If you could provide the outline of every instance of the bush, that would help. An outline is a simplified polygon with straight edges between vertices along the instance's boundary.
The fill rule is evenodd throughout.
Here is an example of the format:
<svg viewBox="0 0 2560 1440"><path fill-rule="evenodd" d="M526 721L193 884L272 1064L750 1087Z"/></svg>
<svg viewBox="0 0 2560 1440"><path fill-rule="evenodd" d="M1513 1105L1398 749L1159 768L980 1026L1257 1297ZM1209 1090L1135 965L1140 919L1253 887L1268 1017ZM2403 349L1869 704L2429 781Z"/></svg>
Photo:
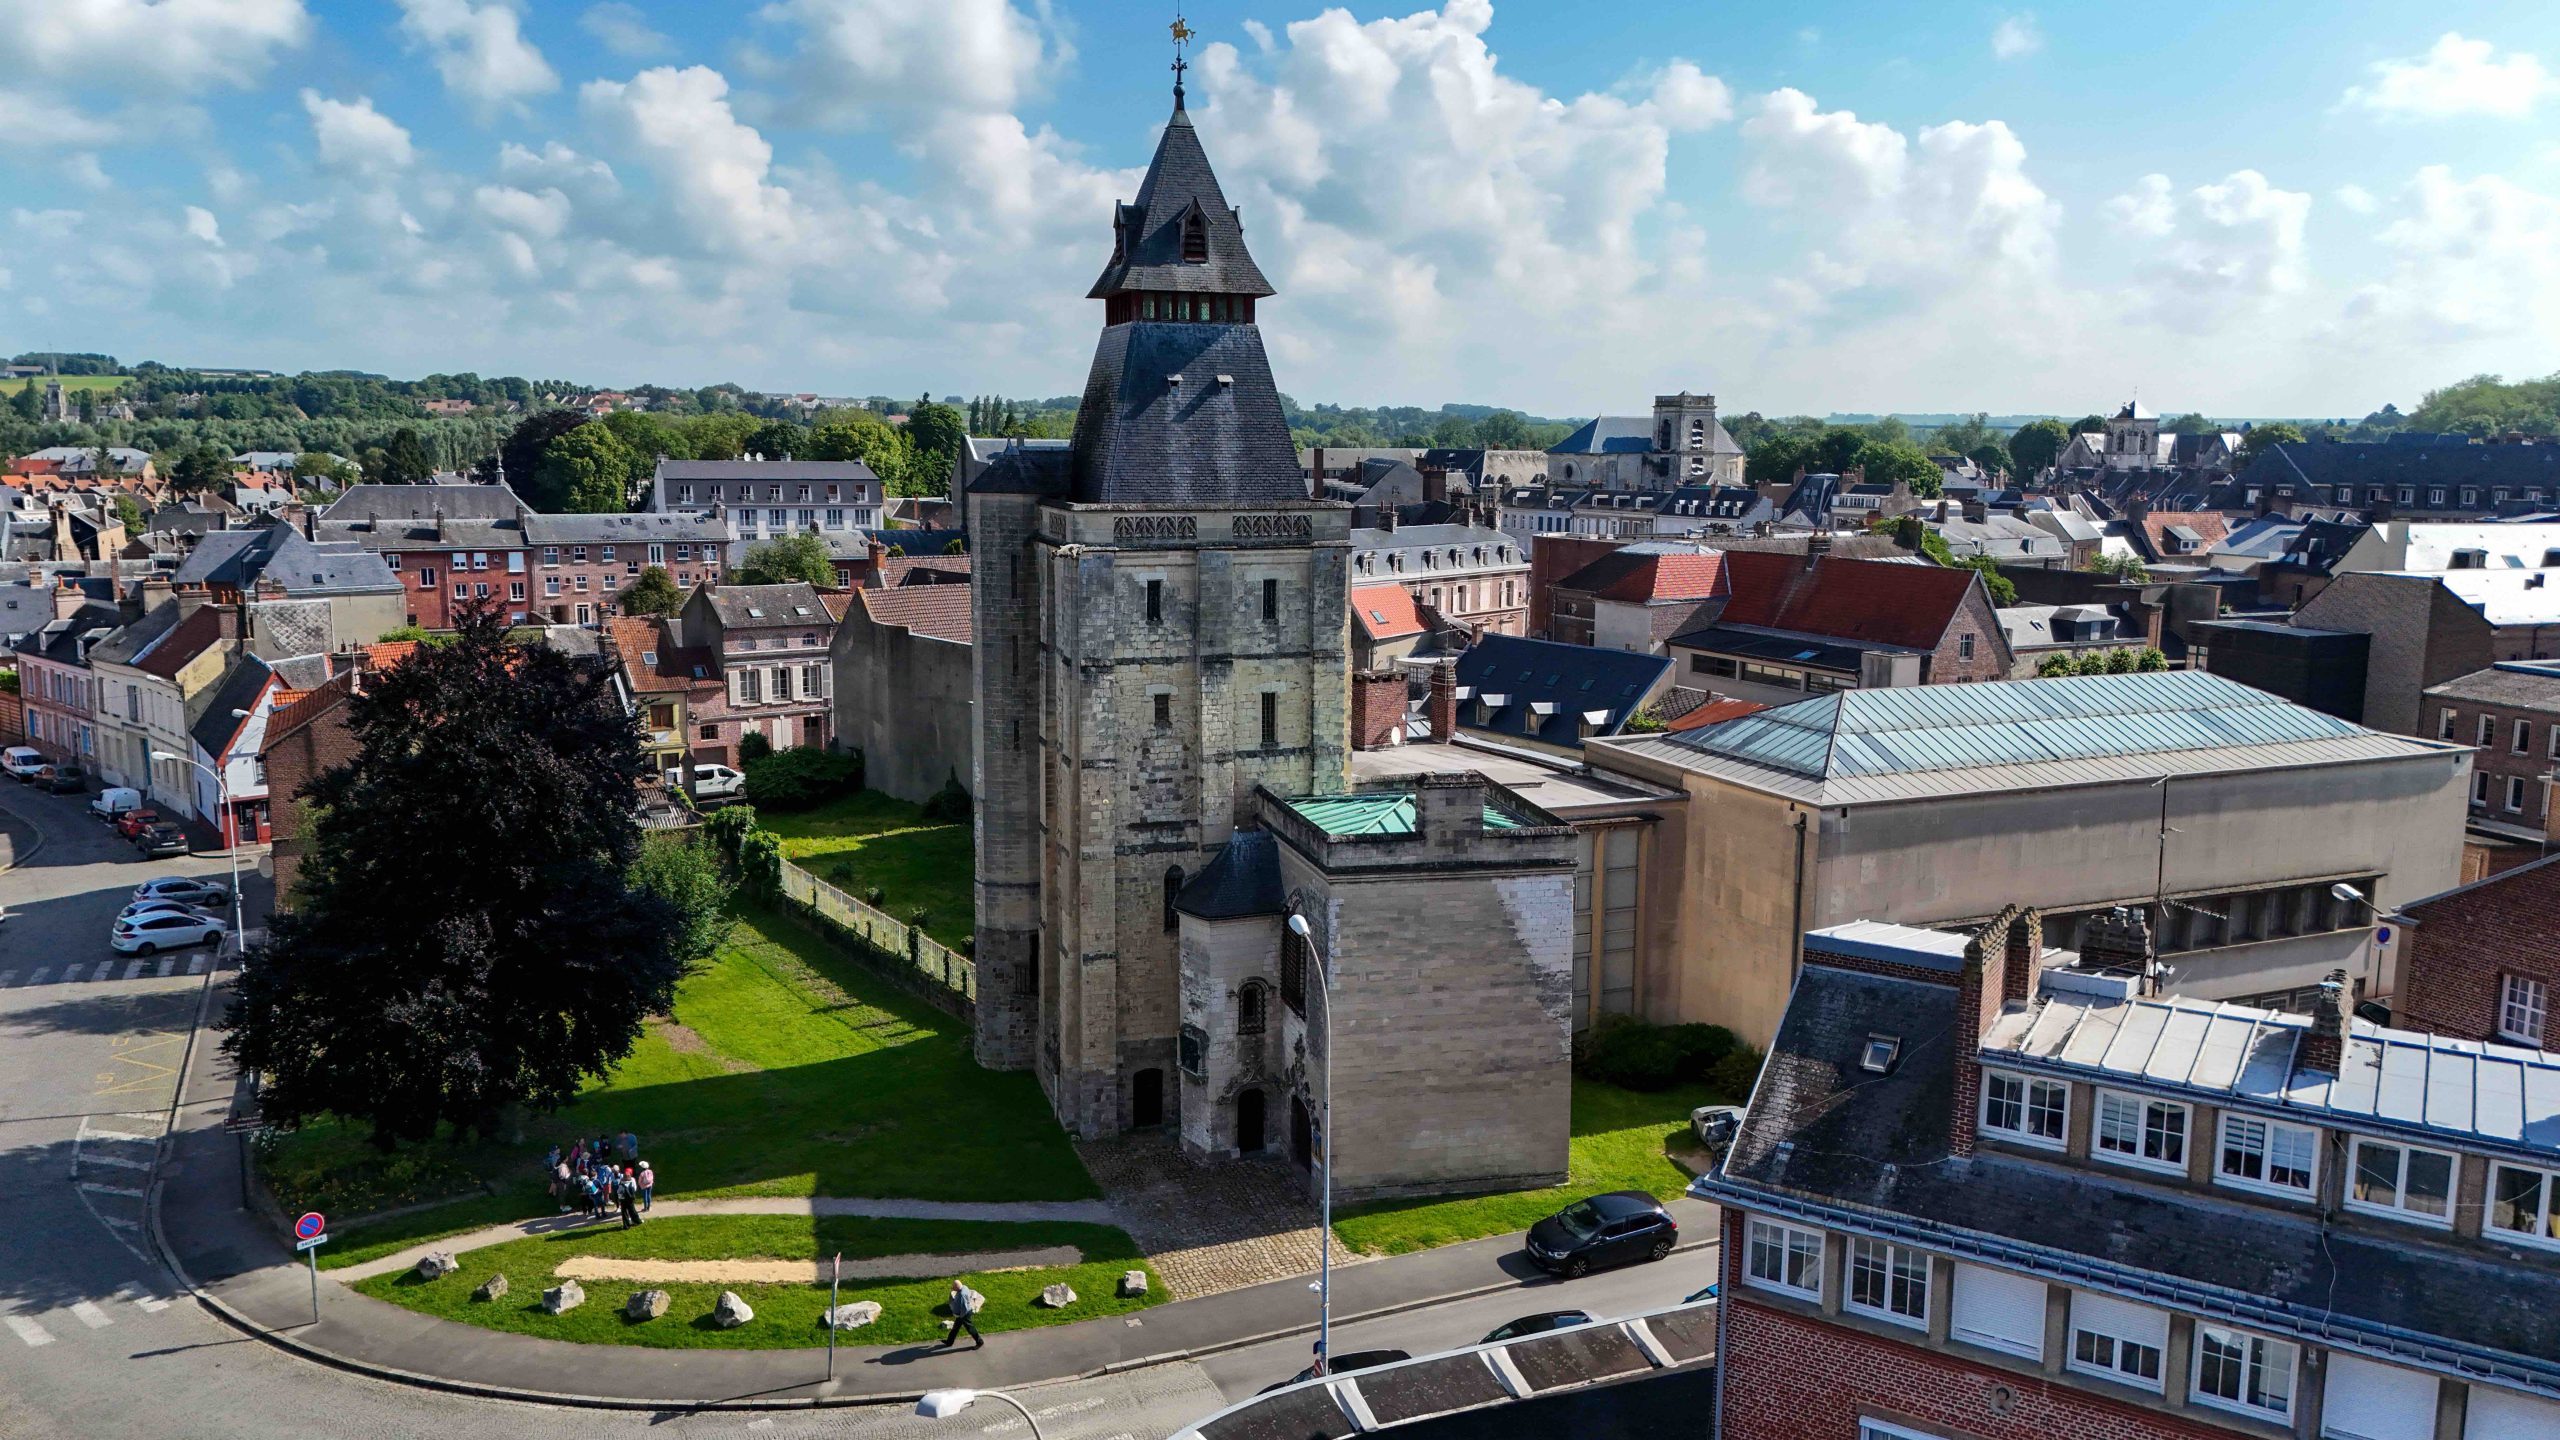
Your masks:
<svg viewBox="0 0 2560 1440"><path fill-rule="evenodd" d="M1577 1055L1577 1069L1587 1077L1634 1091L1660 1091L1684 1082L1712 1082L1737 1054L1749 1053L1731 1032L1719 1026L1695 1023L1666 1027L1652 1025L1630 1016L1609 1016L1599 1023L1583 1043ZM1757 1057L1752 1057L1752 1073L1756 1073Z"/></svg>
<svg viewBox="0 0 2560 1440"><path fill-rule="evenodd" d="M741 737L738 749L742 767L752 761L774 754L770 739L758 731L748 731Z"/></svg>
<svg viewBox="0 0 2560 1440"><path fill-rule="evenodd" d="M1731 1103L1740 1104L1748 1100L1756 1083L1763 1059L1762 1055L1747 1046L1737 1045L1733 1051L1715 1064L1707 1074L1706 1081L1711 1089Z"/></svg>
<svg viewBox="0 0 2560 1440"><path fill-rule="evenodd" d="M750 892L760 897L769 898L778 893L780 886L780 869L783 859L780 838L766 830L753 830L743 837L739 845L738 866L743 883Z"/></svg>
<svg viewBox="0 0 2560 1440"><path fill-rule="evenodd" d="M864 894L864 902L876 909L882 907L885 901L885 890L876 884L867 888Z"/></svg>
<svg viewBox="0 0 2560 1440"><path fill-rule="evenodd" d="M710 814L704 822L704 829L725 856L735 862L739 845L745 835L756 829L756 813L752 805L733 803Z"/></svg>
<svg viewBox="0 0 2560 1440"><path fill-rule="evenodd" d="M939 824L962 824L970 821L972 802L970 794L959 782L955 773L946 780L946 784L926 801L921 808L922 817L927 821Z"/></svg>
<svg viewBox="0 0 2560 1440"><path fill-rule="evenodd" d="M780 811L807 810L861 787L862 766L859 758L812 748L794 748L751 760L745 766L745 796L756 807Z"/></svg>

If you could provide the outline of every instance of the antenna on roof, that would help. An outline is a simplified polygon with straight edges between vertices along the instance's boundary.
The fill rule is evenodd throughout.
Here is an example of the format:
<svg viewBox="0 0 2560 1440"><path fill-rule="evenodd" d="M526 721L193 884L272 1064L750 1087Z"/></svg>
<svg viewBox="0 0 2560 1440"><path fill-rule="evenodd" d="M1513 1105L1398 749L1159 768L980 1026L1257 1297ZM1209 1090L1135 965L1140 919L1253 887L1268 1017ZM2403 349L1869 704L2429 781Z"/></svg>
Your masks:
<svg viewBox="0 0 2560 1440"><path fill-rule="evenodd" d="M1183 110L1185 95L1183 75L1187 68L1186 52L1188 43L1196 33L1187 24L1177 5L1177 16L1170 29L1177 56L1170 67L1175 75L1174 95L1176 110Z"/></svg>

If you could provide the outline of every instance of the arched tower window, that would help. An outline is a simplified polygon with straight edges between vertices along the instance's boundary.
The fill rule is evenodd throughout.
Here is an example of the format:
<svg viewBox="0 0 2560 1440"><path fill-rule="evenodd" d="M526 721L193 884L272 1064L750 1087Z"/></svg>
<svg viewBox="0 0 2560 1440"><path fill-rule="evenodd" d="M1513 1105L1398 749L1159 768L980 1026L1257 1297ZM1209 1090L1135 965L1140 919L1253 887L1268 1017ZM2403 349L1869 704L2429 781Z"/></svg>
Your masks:
<svg viewBox="0 0 2560 1440"><path fill-rule="evenodd" d="M1205 263L1209 257L1204 218L1196 209L1185 218L1182 238L1184 263Z"/></svg>
<svg viewBox="0 0 2560 1440"><path fill-rule="evenodd" d="M1166 870L1163 883L1162 914L1163 929L1167 932L1175 931L1178 923L1176 905L1178 896L1185 882L1184 868L1176 864Z"/></svg>
<svg viewBox="0 0 2560 1440"><path fill-rule="evenodd" d="M1237 994L1237 1034L1242 1035L1259 1035L1265 1031L1268 988L1257 979L1245 983Z"/></svg>

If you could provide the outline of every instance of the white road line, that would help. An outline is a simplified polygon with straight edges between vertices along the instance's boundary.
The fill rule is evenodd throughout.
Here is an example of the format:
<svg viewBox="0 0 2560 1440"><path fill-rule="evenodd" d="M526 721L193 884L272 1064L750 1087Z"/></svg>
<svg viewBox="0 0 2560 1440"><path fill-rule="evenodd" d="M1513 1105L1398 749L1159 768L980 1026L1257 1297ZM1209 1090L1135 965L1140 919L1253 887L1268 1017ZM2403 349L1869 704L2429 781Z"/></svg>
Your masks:
<svg viewBox="0 0 2560 1440"><path fill-rule="evenodd" d="M148 1313L157 1313L168 1308L171 1302L144 1291L139 1285L129 1282L116 1291L116 1298L126 1300Z"/></svg>
<svg viewBox="0 0 2560 1440"><path fill-rule="evenodd" d="M113 969L116 962L111 960L99 964L91 978L91 982L94 983L106 980Z"/></svg>
<svg viewBox="0 0 2560 1440"><path fill-rule="evenodd" d="M111 1317L93 1302L85 1300L75 1301L69 1308L72 1313L91 1329L103 1329L114 1323Z"/></svg>
<svg viewBox="0 0 2560 1440"><path fill-rule="evenodd" d="M203 973L208 957L202 954L198 954L189 960L186 973L192 976Z"/></svg>
<svg viewBox="0 0 2560 1440"><path fill-rule="evenodd" d="M7 988L15 982L18 972L14 971L0 972L0 988Z"/></svg>
<svg viewBox="0 0 2560 1440"><path fill-rule="evenodd" d="M35 970L30 976L27 983L30 987L44 984L52 972L49 967Z"/></svg>
<svg viewBox="0 0 2560 1440"><path fill-rule="evenodd" d="M139 1230L138 1222L124 1218L100 1214L95 1217L102 1223L112 1228L124 1230Z"/></svg>
<svg viewBox="0 0 2560 1440"><path fill-rule="evenodd" d="M84 1181L79 1185L83 1191L136 1199L143 1198L147 1192L139 1188L114 1186Z"/></svg>
<svg viewBox="0 0 2560 1440"><path fill-rule="evenodd" d="M160 960L156 970L156 977L165 978L171 974L176 963L175 957Z"/></svg>
<svg viewBox="0 0 2560 1440"><path fill-rule="evenodd" d="M78 1160L81 1165L104 1165L147 1172L151 1167L148 1161L136 1160L105 1154L83 1153ZM91 1139L104 1138L92 1135Z"/></svg>
<svg viewBox="0 0 2560 1440"><path fill-rule="evenodd" d="M32 1320L12 1315L0 1318L28 1347L39 1347L54 1343L54 1337L41 1326Z"/></svg>
<svg viewBox="0 0 2560 1440"><path fill-rule="evenodd" d="M139 959L130 962L124 973L123 978L128 981L138 978L148 961Z"/></svg>

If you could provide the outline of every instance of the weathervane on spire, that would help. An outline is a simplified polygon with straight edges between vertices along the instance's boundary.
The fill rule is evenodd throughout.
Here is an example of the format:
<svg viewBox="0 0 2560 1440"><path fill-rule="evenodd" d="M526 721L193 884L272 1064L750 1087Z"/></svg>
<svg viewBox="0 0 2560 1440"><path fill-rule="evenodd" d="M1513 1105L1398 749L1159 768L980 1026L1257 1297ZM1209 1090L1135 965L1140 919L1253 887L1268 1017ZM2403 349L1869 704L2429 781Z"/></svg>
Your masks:
<svg viewBox="0 0 2560 1440"><path fill-rule="evenodd" d="M1171 66L1175 76L1174 94L1177 108L1181 108L1184 100L1183 74L1187 69L1186 53L1188 44L1196 34L1187 24L1177 6L1177 16L1170 28L1177 55Z"/></svg>

